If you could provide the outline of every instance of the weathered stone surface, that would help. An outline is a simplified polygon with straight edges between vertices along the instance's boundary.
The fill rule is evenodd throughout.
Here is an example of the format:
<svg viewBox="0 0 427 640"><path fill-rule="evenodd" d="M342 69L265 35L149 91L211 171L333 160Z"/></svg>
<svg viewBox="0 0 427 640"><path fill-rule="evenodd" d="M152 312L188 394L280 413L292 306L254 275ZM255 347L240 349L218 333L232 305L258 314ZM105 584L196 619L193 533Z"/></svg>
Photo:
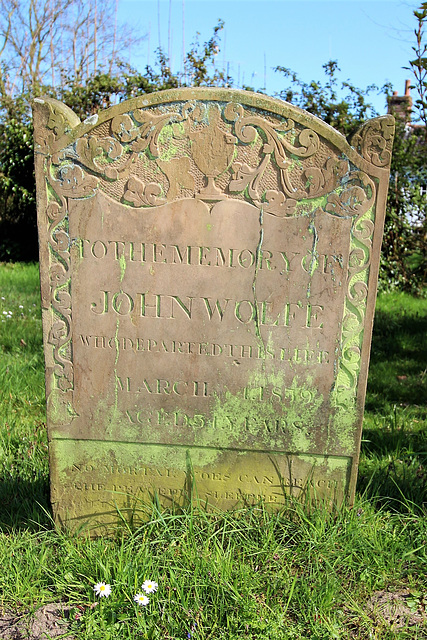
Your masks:
<svg viewBox="0 0 427 640"><path fill-rule="evenodd" d="M354 494L385 202L394 124L390 115L367 122L349 144L340 134L310 115L286 103L250 93L207 89L184 89L143 96L116 106L81 124L70 110L52 99L34 102L40 247L52 501L56 520L76 525L90 519L92 528L115 522L118 509L129 514L157 493L162 504L183 503L194 495L209 505L228 508L262 499L277 509L288 495L340 501Z"/></svg>

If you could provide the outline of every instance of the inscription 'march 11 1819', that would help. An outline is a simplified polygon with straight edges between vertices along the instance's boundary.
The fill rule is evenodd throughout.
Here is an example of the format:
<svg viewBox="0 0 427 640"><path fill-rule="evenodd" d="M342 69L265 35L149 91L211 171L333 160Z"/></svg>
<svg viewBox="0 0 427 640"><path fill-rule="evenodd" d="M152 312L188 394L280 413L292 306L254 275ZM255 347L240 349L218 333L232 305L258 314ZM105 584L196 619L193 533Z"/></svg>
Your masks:
<svg viewBox="0 0 427 640"><path fill-rule="evenodd" d="M349 141L320 120L284 102L251 93L218 89L181 89L143 96L121 103L82 122L64 105L52 99L34 100L35 150L52 502L56 519L74 526L87 520L94 531L113 526L117 511L130 512L156 494L165 506L197 498L209 505L227 509L261 500L278 509L289 496L339 502L354 495L383 222L394 129L393 117L385 116L367 122Z"/></svg>

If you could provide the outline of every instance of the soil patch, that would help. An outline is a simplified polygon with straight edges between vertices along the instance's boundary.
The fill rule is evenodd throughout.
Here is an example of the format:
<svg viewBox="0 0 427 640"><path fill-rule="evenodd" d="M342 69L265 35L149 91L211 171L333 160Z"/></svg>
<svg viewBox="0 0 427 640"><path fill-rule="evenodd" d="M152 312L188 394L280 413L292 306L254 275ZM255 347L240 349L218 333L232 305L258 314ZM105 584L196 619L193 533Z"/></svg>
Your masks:
<svg viewBox="0 0 427 640"><path fill-rule="evenodd" d="M426 612L423 603L420 599L416 598L407 590L394 591L396 592L381 591L375 592L369 600L367 604L368 610L375 621L386 625L395 630L420 625L426 621Z"/></svg>
<svg viewBox="0 0 427 640"><path fill-rule="evenodd" d="M75 640L70 631L70 625L67 619L69 616L70 608L60 603L52 603L41 607L33 613L26 612L18 614L11 612L7 612L0 617L0 640L50 640L56 638L63 638L69 640Z"/></svg>

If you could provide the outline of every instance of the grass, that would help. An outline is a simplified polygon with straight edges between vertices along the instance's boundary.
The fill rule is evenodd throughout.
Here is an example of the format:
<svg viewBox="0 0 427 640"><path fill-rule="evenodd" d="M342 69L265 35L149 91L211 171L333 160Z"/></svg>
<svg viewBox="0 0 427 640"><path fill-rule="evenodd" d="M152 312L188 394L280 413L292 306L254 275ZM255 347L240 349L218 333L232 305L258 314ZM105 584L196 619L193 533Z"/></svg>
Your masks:
<svg viewBox="0 0 427 640"><path fill-rule="evenodd" d="M422 617L425 613L427 542L426 484L426 362L427 302L401 294L383 294L378 301L373 341L358 489L354 508L344 506L329 513L319 508L308 512L292 501L282 513L270 514L260 505L232 514L207 514L196 508L179 513L164 513L153 504L151 518L136 531L118 531L116 539L88 539L57 530L50 518L48 494L48 468L40 310L37 265L0 264L0 567L0 608L30 611L47 602L63 602L71 605L72 631L76 638L98 640L142 638L151 639L235 640L243 638L274 640L427 638L426 625L401 624L396 616L380 617L373 604L378 594L404 593L407 609ZM132 600L148 577L160 583L147 607L140 607ZM111 597L97 601L92 586L101 580L112 585Z"/></svg>
<svg viewBox="0 0 427 640"><path fill-rule="evenodd" d="M409 502L420 508L426 501L427 469L427 299L415 298L403 293L392 293L379 295L374 326L365 413L361 463L359 469L359 491L365 491L365 495L377 503L385 500L387 507L406 510Z"/></svg>

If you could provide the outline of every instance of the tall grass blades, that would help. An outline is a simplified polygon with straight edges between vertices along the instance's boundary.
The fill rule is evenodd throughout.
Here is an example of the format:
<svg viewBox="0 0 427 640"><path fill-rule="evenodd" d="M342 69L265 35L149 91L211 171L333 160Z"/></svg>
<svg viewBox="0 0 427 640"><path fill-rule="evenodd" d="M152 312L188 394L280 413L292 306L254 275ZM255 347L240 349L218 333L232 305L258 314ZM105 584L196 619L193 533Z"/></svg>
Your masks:
<svg viewBox="0 0 427 640"><path fill-rule="evenodd" d="M113 539L94 539L60 530L51 520L48 496L48 457L45 421L44 377L37 265L0 264L0 622L2 611L31 612L48 603L56 602L68 610L65 632L83 640L133 639L252 640L410 639L427 638L426 615L427 600L426 431L426 302L400 293L380 296L375 323L358 489L355 504L327 511L321 507L309 509L291 499L281 513L272 514L261 504L231 513L208 512L198 503L182 511L163 511L154 500L145 523L136 515L133 528L124 522ZM159 587L146 593L147 581L157 582ZM99 596L101 583L109 587L103 596Z"/></svg>

